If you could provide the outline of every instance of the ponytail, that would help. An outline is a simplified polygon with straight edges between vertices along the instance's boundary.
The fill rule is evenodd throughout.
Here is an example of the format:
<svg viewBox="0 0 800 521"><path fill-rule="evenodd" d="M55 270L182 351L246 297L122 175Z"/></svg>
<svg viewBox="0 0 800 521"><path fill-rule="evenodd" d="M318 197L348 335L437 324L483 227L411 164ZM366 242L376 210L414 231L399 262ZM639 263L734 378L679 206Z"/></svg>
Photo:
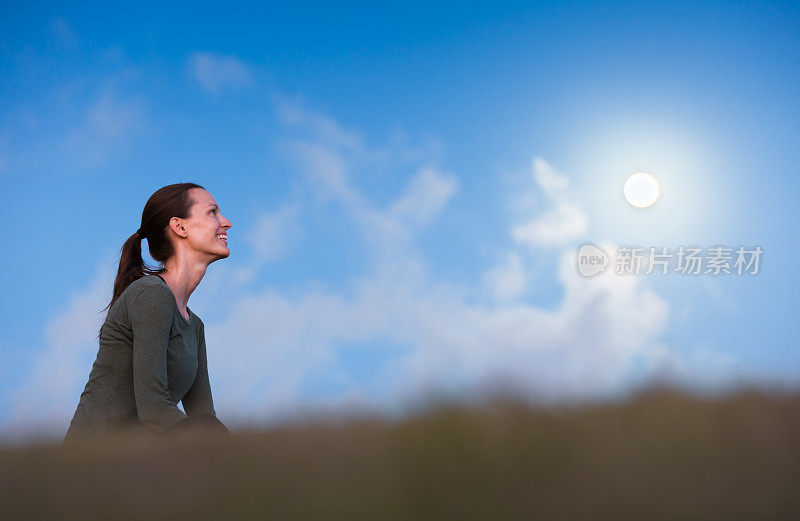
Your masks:
<svg viewBox="0 0 800 521"><path fill-rule="evenodd" d="M101 312L112 307L116 301L130 284L143 276L164 273L164 263L174 254L174 248L167 233L169 222L173 216L183 219L189 218L194 201L190 197L189 189L203 187L194 183L179 183L159 188L148 200L143 210L141 227L126 240L121 249L118 271L115 279L112 298L109 304ZM163 264L158 268L152 268L146 265L142 255L142 241L146 237L151 258ZM102 326L97 337L101 338Z"/></svg>

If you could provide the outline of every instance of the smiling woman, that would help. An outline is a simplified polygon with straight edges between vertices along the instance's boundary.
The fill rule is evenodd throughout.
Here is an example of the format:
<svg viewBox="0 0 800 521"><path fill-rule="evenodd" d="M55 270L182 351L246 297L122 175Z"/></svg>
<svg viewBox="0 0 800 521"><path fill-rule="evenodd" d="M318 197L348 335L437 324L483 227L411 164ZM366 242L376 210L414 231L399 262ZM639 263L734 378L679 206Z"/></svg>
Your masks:
<svg viewBox="0 0 800 521"><path fill-rule="evenodd" d="M182 183L162 187L151 196L144 207L141 226L123 245L110 308L99 334L99 350L64 441L107 434L129 429L162 432L199 425L222 432L228 432L226 427L216 418L208 373L203 321L188 308L188 298L200 282L211 262L228 257L227 231L232 225L222 214L214 198L200 184ZM163 264L159 270L146 267L141 252L141 241L147 239L151 256ZM185 413L176 404L183 402Z"/></svg>

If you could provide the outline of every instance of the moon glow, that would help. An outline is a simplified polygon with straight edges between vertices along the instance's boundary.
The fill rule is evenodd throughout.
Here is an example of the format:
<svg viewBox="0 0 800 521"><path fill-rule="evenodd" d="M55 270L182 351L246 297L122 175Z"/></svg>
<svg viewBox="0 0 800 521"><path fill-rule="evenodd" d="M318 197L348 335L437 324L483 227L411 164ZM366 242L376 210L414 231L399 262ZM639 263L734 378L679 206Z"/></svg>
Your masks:
<svg viewBox="0 0 800 521"><path fill-rule="evenodd" d="M639 208L645 208L650 206L655 203L659 196L660 192L660 188L658 183L654 176L643 172L632 174L626 181L623 190L625 198L632 206Z"/></svg>

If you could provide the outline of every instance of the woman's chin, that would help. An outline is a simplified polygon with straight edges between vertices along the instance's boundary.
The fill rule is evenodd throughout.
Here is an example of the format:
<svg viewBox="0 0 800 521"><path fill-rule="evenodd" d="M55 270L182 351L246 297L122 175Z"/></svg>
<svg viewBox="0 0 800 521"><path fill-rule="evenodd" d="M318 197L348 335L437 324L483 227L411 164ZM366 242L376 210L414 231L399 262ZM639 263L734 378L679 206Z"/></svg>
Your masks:
<svg viewBox="0 0 800 521"><path fill-rule="evenodd" d="M230 254L231 253L229 249L225 247L223 248L218 248L211 254L215 256L214 260L217 260L227 258Z"/></svg>

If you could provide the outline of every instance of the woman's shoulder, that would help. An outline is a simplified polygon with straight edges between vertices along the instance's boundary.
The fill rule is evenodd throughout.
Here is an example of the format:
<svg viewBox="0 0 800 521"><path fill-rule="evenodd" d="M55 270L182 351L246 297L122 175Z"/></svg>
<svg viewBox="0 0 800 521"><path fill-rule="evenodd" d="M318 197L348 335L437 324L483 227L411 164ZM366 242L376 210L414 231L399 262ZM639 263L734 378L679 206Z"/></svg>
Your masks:
<svg viewBox="0 0 800 521"><path fill-rule="evenodd" d="M144 304L144 306L149 308L156 307L162 307L166 309L170 309L170 298L172 298L170 291L158 276L154 275L146 275L134 281L127 286L110 310L106 320L108 320L113 317L117 320L126 320L132 311L135 303ZM155 289L149 289L161 285L163 286L163 290Z"/></svg>
<svg viewBox="0 0 800 521"><path fill-rule="evenodd" d="M162 279L156 275L146 275L134 281L124 290L119 299L131 304L135 302L143 293L147 292L148 295L162 295L162 298L167 299L167 296L171 297L171 292L166 286ZM162 287L162 290L147 290L154 287Z"/></svg>
<svg viewBox="0 0 800 521"><path fill-rule="evenodd" d="M125 291L126 292L130 290L133 292L138 292L152 286L164 285L163 281L159 276L155 275L146 275L139 278L129 284Z"/></svg>
<svg viewBox="0 0 800 521"><path fill-rule="evenodd" d="M204 324L201 318L189 309L190 312L192 317L192 322L194 325L195 329L200 330L204 330Z"/></svg>

